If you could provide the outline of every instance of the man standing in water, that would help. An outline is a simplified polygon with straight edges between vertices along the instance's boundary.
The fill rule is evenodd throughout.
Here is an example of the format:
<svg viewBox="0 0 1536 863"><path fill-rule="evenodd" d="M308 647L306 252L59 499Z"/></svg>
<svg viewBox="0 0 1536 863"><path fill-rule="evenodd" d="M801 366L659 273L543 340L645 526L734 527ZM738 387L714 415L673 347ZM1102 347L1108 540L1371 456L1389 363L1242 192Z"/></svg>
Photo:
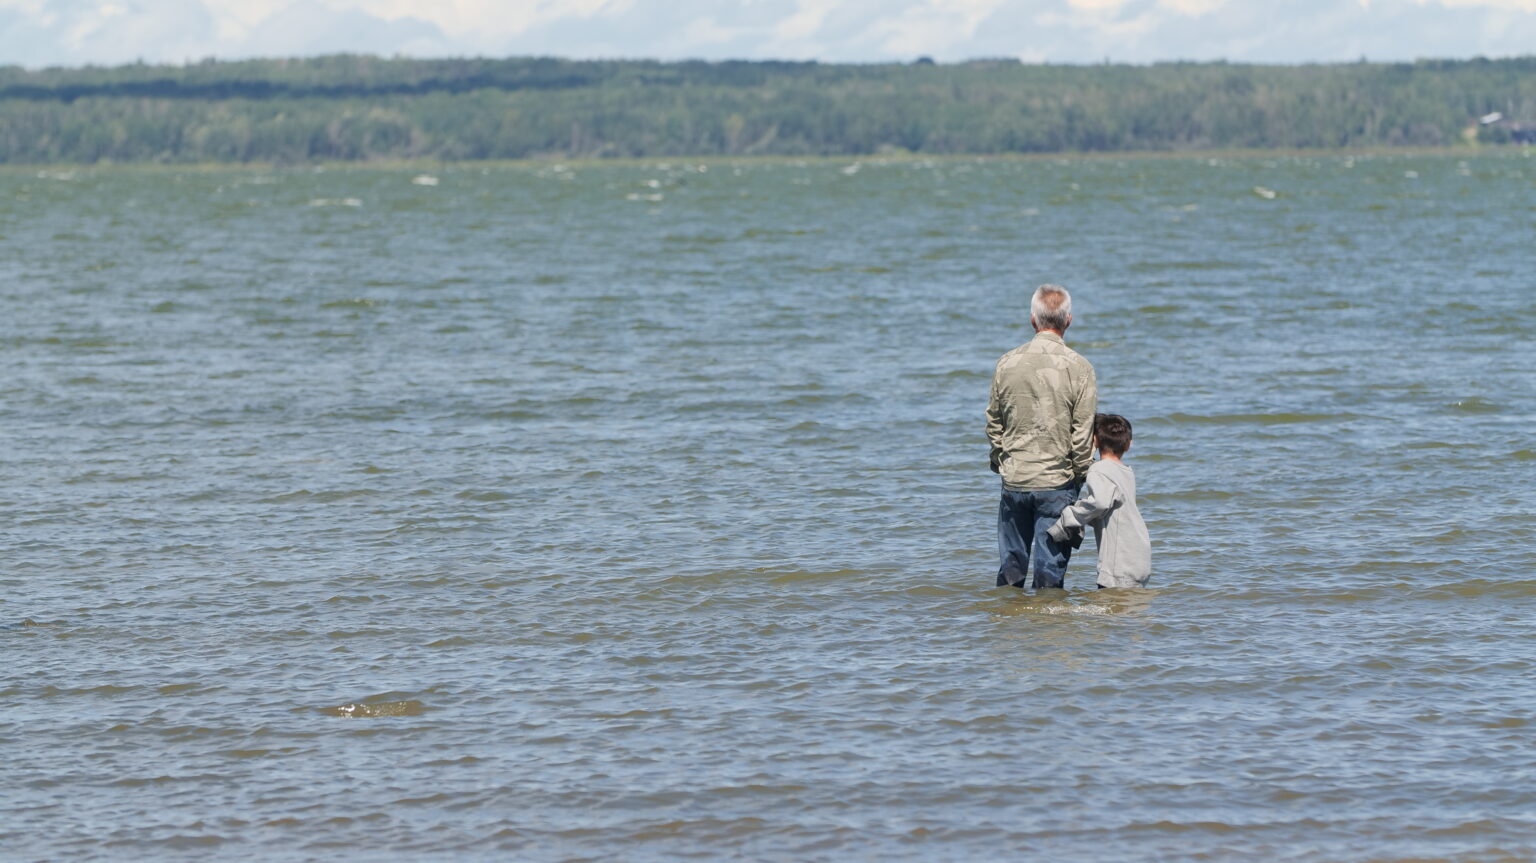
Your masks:
<svg viewBox="0 0 1536 863"><path fill-rule="evenodd" d="M1031 324L1036 334L1031 341L1003 355L996 365L987 412L987 434L991 444L990 467L1003 478L998 524L1000 563L996 584L1023 587L1033 554L1033 588L1062 588L1072 546L1049 537L1048 530L1077 496L1077 490L1092 461L1091 439L1097 405L1096 375L1090 363L1065 345L1063 335L1072 321L1071 295L1061 286L1048 284L1036 289L1031 302Z"/></svg>

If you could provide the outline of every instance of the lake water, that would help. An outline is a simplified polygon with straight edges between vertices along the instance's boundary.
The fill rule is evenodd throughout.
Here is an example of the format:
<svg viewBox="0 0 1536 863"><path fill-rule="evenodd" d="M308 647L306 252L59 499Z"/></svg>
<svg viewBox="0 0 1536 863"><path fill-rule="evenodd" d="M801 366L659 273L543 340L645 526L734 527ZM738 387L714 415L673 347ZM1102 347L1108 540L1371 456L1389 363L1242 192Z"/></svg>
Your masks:
<svg viewBox="0 0 1536 863"><path fill-rule="evenodd" d="M1536 161L1528 150L1431 155L468 165L424 168L0 170L0 404L5 432L0 567L0 856L8 860L721 860L1409 860L1527 860L1536 851ZM1097 366L1103 407L1135 422L1134 466L1154 544L1154 590L1094 592L1091 541L1072 563L1065 593L994 588L997 481L988 471L983 411L993 362L1028 336L1028 295L1045 280L1071 288L1077 317L1067 340Z"/></svg>

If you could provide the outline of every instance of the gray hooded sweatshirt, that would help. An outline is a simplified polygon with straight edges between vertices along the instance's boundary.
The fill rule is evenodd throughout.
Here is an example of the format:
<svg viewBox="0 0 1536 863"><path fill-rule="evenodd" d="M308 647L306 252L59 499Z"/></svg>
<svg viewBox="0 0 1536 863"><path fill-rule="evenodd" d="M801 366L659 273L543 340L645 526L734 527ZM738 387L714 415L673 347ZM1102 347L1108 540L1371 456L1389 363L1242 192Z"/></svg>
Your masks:
<svg viewBox="0 0 1536 863"><path fill-rule="evenodd" d="M1151 575L1151 553L1149 533L1136 505L1136 481L1132 468L1118 461L1101 459L1088 468L1085 484L1076 502L1063 511L1059 519L1047 532L1059 542L1068 542L1086 526L1093 526L1098 551L1097 585L1104 588L1145 587Z"/></svg>

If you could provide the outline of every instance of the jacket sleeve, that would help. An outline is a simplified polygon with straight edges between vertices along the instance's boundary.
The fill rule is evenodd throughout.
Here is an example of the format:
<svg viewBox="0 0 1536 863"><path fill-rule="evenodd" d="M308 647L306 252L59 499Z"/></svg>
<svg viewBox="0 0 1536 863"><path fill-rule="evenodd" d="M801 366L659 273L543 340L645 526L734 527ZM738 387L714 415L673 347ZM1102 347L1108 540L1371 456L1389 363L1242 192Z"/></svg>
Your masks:
<svg viewBox="0 0 1536 863"><path fill-rule="evenodd" d="M1092 435L1097 406L1096 374L1090 366L1087 372L1086 379L1073 404L1070 435L1072 464L1075 477L1084 477L1093 462L1092 453Z"/></svg>
<svg viewBox="0 0 1536 863"><path fill-rule="evenodd" d="M1048 534L1059 542L1065 542L1075 533L1082 531L1084 527L1099 524L1122 498L1119 487L1101 474L1090 473L1083 490L1076 501L1065 509L1055 524L1048 528Z"/></svg>
<svg viewBox="0 0 1536 863"><path fill-rule="evenodd" d="M994 373L989 396L989 402L986 412L986 431L990 446L990 470L999 474L1004 452L1002 445L1004 422L1004 407L999 395L996 372Z"/></svg>

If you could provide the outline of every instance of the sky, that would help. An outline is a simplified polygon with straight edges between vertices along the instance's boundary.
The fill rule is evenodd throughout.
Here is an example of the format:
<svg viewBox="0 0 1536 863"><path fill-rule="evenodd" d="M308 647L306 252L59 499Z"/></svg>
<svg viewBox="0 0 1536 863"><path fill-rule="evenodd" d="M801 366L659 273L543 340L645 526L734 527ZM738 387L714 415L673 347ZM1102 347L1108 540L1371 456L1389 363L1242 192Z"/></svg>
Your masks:
<svg viewBox="0 0 1536 863"><path fill-rule="evenodd" d="M423 57L536 55L587 58L813 59L825 62L906 62L923 55L944 62L985 57L1014 57L1029 62L1079 63L1187 60L1280 63L1536 55L1536 0L0 0L0 65L67 66L143 61L181 63L212 57L300 56L344 52Z"/></svg>

